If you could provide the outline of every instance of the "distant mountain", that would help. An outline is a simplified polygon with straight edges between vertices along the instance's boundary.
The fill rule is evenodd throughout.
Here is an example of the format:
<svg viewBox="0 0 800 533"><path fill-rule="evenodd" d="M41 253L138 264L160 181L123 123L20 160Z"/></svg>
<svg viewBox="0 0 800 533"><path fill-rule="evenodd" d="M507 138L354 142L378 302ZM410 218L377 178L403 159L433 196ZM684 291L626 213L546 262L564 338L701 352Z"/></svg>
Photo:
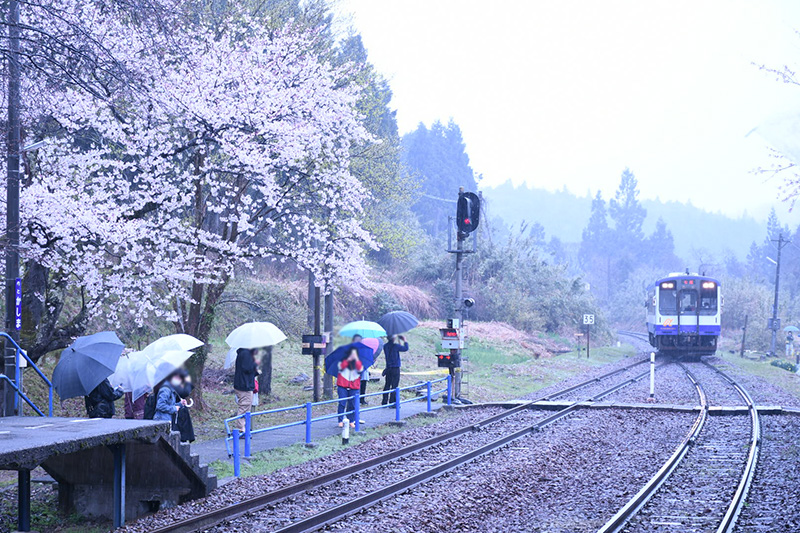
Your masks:
<svg viewBox="0 0 800 533"><path fill-rule="evenodd" d="M659 217L663 218L674 237L676 254L686 261L696 261L692 249L704 249L714 254L720 254L729 249L740 259L745 259L752 241L761 242L766 234L766 224L749 217L733 218L717 213L711 213L689 204L651 200L642 200L642 205L648 210L644 228L648 234L652 231ZM588 194L582 197L565 190L551 191L524 186L514 186L510 181L493 188L482 188L486 203L486 214L490 219L499 217L506 225L517 227L524 221L531 223L537 222L543 226L548 237L555 236L567 243L579 241L590 216L591 198Z"/></svg>

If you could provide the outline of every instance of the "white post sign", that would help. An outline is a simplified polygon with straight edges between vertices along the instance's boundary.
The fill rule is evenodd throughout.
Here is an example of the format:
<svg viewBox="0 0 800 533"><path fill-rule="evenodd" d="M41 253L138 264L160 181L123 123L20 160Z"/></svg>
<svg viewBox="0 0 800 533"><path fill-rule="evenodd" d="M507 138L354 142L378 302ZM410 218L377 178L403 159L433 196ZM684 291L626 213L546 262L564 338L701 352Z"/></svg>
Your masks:
<svg viewBox="0 0 800 533"><path fill-rule="evenodd" d="M595 322L595 315L593 314L584 314L583 317L583 324L586 325L593 325Z"/></svg>

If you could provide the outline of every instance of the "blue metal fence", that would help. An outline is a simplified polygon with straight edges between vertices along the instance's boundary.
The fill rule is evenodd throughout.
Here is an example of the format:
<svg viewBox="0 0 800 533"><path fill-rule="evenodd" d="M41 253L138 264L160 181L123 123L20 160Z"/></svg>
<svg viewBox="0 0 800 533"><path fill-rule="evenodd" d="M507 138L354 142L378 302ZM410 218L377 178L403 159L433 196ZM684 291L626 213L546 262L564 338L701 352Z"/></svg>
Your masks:
<svg viewBox="0 0 800 533"><path fill-rule="evenodd" d="M243 414L225 419L224 423L227 436L225 442L228 455L233 457L235 477L240 477L240 451L239 447L240 431L236 429L231 430L230 423L239 420L244 419L245 428L243 437L244 443L244 457L248 459L251 455L251 439L255 435L290 427L305 425L305 443L309 445L312 441L312 423L337 418L341 414L335 413L313 417L313 407L346 402L346 399L333 399L317 402L309 402L305 404L256 412L247 412ZM384 405L380 405L361 409L360 403L361 397L357 390L352 400L354 404L354 409L341 413L342 416L352 416L355 431L360 431L360 415L364 412L395 406L395 421L401 421L401 404L425 399L427 404L427 412L432 412L432 398L440 394L446 394L446 405L452 405L452 385L451 376L449 376L419 384L363 395L364 398L379 396L386 394L393 395L397 401ZM292 411L305 410L305 418L301 420L258 429L252 429L252 422L254 417ZM425 395L402 400L400 396L401 391L425 389ZM445 388L438 390L433 390L433 384L446 382Z"/></svg>
<svg viewBox="0 0 800 533"><path fill-rule="evenodd" d="M16 370L13 382L9 377L4 374L0 374L0 379L4 379L11 383L17 394L15 397L15 409L19 412L19 400L20 396L27 403L41 416L45 416L43 412L22 392L22 379L20 363L20 356L24 357L29 367L33 368L45 383L48 388L48 416L53 416L53 384L32 360L27 355L15 341L6 333L0 331L0 337L6 340L4 342L10 342L15 349Z"/></svg>

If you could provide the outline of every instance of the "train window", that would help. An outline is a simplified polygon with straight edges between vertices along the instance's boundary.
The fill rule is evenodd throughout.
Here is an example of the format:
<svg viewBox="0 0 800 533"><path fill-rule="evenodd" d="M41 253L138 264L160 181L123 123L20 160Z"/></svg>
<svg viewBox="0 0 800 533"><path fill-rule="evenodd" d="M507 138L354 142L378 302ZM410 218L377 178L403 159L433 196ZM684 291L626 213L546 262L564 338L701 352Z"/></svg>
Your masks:
<svg viewBox="0 0 800 533"><path fill-rule="evenodd" d="M713 288L707 288L701 289L700 298L700 311L704 314L715 314L717 310L717 291L715 287Z"/></svg>
<svg viewBox="0 0 800 533"><path fill-rule="evenodd" d="M689 312L693 312L697 311L697 292L692 289L685 289L681 291L681 312L684 313Z"/></svg>
<svg viewBox="0 0 800 533"><path fill-rule="evenodd" d="M677 292L673 289L668 289L661 287L659 290L659 311L663 314L675 314L677 310Z"/></svg>

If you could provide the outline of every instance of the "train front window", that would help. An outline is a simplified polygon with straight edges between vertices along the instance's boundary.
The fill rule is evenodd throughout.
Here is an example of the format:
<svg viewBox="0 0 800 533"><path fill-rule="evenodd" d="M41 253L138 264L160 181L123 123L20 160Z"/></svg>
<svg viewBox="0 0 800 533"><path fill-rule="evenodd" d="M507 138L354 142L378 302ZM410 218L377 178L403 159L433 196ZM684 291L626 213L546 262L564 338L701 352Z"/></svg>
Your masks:
<svg viewBox="0 0 800 533"><path fill-rule="evenodd" d="M685 289L681 291L681 295L680 299L681 311L683 313L691 312L692 313L697 311L697 292L692 289Z"/></svg>
<svg viewBox="0 0 800 533"><path fill-rule="evenodd" d="M659 290L659 311L663 314L675 314L677 310L677 293L675 289L670 289L662 287Z"/></svg>
<svg viewBox="0 0 800 533"><path fill-rule="evenodd" d="M714 288L702 288L700 294L700 311L704 314L715 314L717 311L717 290L715 286Z"/></svg>

